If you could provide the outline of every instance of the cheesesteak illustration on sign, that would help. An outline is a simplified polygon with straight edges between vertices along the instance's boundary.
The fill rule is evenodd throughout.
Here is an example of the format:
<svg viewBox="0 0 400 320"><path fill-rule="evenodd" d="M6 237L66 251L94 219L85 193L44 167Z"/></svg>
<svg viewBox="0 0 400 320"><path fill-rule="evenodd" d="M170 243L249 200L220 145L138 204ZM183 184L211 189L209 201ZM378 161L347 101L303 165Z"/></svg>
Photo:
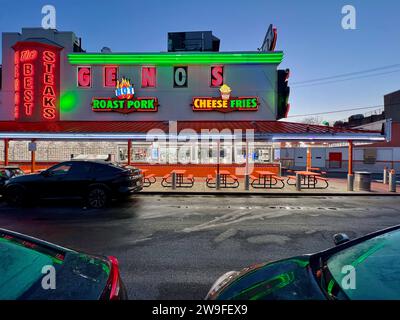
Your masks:
<svg viewBox="0 0 400 320"><path fill-rule="evenodd" d="M251 96L247 97L231 97L232 90L227 84L223 84L219 89L220 93L220 97L194 97L192 103L193 111L214 111L221 112L244 111L257 111L259 104L258 97Z"/></svg>
<svg viewBox="0 0 400 320"><path fill-rule="evenodd" d="M129 79L123 77L120 81L118 79L117 81L114 98L92 98L92 110L95 112L116 112L121 113L144 112L156 112L158 109L158 99L151 97L134 97L135 92L134 88Z"/></svg>

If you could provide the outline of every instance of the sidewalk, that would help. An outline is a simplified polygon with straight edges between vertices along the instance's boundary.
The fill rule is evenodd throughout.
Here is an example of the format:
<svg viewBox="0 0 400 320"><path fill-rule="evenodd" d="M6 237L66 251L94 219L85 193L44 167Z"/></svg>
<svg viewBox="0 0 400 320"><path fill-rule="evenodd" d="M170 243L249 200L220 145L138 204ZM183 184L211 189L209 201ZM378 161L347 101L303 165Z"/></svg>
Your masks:
<svg viewBox="0 0 400 320"><path fill-rule="evenodd" d="M161 179L159 176L157 182L150 187L143 189L142 193L157 194L191 194L198 195L229 194L252 195L267 196L265 195L280 196L314 196L318 195L325 196L331 195L352 196L400 196L400 187L397 185L397 193L389 192L388 190L389 186L379 182L371 182L371 192L359 191L347 192L347 179L337 178L329 178L329 187L326 189L303 189L297 192L295 186L287 185L286 180L284 189L255 189L251 187L247 192L244 187L244 180L239 178L240 186L235 189L226 189L222 188L219 190L207 187L204 178L195 178L195 185L191 188L177 188L173 191L172 188L165 188L160 185Z"/></svg>

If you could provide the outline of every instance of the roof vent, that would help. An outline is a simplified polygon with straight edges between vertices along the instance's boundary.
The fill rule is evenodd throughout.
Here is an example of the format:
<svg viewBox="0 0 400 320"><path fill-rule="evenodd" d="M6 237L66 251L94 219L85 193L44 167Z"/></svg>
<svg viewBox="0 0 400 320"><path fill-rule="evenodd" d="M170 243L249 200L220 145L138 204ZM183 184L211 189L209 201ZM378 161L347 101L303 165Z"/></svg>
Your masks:
<svg viewBox="0 0 400 320"><path fill-rule="evenodd" d="M112 52L110 48L108 47L104 47L101 49L101 53L111 53Z"/></svg>

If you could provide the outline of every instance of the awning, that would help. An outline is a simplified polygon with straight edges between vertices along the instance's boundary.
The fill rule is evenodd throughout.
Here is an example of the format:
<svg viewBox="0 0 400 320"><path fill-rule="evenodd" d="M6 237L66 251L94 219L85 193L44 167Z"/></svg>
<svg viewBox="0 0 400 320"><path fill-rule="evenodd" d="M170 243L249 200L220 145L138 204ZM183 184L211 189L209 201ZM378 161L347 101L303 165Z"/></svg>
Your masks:
<svg viewBox="0 0 400 320"><path fill-rule="evenodd" d="M386 136L378 131L372 131L351 129L277 121L170 121L107 121L103 122L95 121L70 121L48 122L28 122L0 121L0 139L13 139L62 140L151 140L164 134L169 139L177 139L182 140L196 138L216 138L227 139L254 133L254 140L279 142L292 141L339 141L386 142Z"/></svg>

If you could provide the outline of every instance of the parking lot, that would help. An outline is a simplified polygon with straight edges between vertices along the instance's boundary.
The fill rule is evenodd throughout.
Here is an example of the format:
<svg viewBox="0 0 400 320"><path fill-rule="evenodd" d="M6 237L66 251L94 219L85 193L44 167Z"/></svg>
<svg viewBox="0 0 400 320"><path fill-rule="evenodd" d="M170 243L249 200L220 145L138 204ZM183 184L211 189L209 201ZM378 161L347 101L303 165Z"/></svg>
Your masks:
<svg viewBox="0 0 400 320"><path fill-rule="evenodd" d="M116 256L120 262L121 272L131 299L200 299L204 297L215 279L226 271L241 268L257 262L268 261L320 250L333 246L332 235L337 232L344 232L353 237L400 223L400 197L379 197L319 196L297 197L180 196L140 194L133 196L127 201L115 203L110 208L99 210L82 208L79 203L52 202L27 208L12 208L0 202L0 227L32 235L64 246L97 254Z"/></svg>

